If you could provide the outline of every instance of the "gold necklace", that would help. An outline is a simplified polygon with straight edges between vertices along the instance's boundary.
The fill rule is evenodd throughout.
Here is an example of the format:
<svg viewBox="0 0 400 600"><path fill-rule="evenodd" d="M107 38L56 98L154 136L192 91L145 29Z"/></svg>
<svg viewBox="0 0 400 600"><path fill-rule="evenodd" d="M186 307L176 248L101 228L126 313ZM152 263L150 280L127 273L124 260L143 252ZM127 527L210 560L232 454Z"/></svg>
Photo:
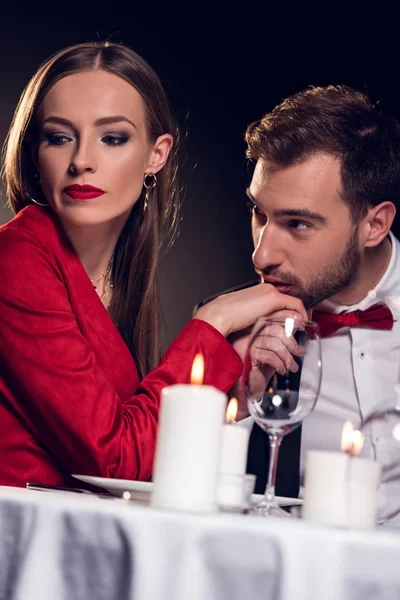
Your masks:
<svg viewBox="0 0 400 600"><path fill-rule="evenodd" d="M98 294L100 299L108 310L111 303L111 299L106 305L105 298L108 290L110 289L111 293L112 293L113 284L111 278L112 268L113 266L114 256L113 254L105 272L100 275L96 277L90 278L90 280L94 287L97 291L97 286L94 284L99 282L103 279L105 280L104 287L102 293Z"/></svg>
<svg viewBox="0 0 400 600"><path fill-rule="evenodd" d="M110 274L111 274L114 258L114 253L112 256L105 272L98 276L91 278L90 279L91 283L92 283L94 288L97 289L97 286L94 284L97 283L108 276L108 279Z"/></svg>
<svg viewBox="0 0 400 600"><path fill-rule="evenodd" d="M111 280L111 277L109 276L106 281L104 287L103 291L99 297L107 309L108 309L111 303L111 297L109 302L105 304L105 299L108 289L110 289L111 296L112 294L113 284Z"/></svg>

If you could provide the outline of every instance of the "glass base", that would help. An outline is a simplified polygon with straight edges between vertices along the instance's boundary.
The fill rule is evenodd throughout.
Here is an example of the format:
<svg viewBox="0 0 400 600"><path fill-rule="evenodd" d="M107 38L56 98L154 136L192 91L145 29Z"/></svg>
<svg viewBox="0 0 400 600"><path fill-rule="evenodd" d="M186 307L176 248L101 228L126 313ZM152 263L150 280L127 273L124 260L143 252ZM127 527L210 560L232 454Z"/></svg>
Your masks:
<svg viewBox="0 0 400 600"><path fill-rule="evenodd" d="M269 502L264 499L257 505L251 508L248 513L249 514L261 516L267 516L283 518L291 518L292 516L290 513L281 508L278 504L275 499Z"/></svg>

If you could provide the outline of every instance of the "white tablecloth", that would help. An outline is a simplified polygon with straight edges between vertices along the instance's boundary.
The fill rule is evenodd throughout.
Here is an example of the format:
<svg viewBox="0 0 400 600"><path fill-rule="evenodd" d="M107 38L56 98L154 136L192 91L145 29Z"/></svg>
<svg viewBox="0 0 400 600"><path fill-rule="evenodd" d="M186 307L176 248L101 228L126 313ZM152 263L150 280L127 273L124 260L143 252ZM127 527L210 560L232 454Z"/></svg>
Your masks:
<svg viewBox="0 0 400 600"><path fill-rule="evenodd" d="M192 515L161 511L120 500L102 499L85 495L38 492L8 488L0 488L0 599L25 600L29 599L52 600L248 600L252 599L317 600L392 600L400 598L400 531L379 530L368 532L349 531L317 526L303 521L254 517L246 515Z"/></svg>

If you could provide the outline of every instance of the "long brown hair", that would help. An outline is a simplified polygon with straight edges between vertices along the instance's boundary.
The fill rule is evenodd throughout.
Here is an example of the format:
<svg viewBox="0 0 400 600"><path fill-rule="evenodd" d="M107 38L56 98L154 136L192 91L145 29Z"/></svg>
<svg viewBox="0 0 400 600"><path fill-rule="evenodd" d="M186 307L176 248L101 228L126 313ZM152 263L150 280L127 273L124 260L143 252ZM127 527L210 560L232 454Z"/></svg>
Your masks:
<svg viewBox="0 0 400 600"><path fill-rule="evenodd" d="M110 308L110 314L134 358L141 376L149 372L159 362L161 349L159 303L157 289L157 268L159 264L160 249L167 239L172 240L177 230L179 209L178 186L176 177L178 130L171 113L162 84L152 68L137 54L123 45L93 42L74 45L58 52L43 63L25 89L17 106L4 148L4 171L9 203L15 214L31 203L33 198L40 202L46 202L40 184L35 179L36 169L33 160L33 150L37 142L37 112L46 94L63 77L79 72L100 69L119 76L135 88L140 94L144 103L148 138L152 144L162 134L168 133L174 136L174 146L164 167L157 174L157 185L152 191L146 212L143 211L144 187L141 197L135 204L116 245L113 267L113 296Z"/></svg>

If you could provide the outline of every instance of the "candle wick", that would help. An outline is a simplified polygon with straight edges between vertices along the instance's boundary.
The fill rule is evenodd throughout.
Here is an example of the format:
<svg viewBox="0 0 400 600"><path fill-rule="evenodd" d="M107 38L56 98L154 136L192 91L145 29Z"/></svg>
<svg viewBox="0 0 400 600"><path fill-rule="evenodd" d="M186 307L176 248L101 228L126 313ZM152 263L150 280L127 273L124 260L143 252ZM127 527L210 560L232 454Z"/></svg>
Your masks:
<svg viewBox="0 0 400 600"><path fill-rule="evenodd" d="M344 453L350 456L350 457L355 456L356 456L356 453L354 451L354 441L352 441L350 445L344 451Z"/></svg>

